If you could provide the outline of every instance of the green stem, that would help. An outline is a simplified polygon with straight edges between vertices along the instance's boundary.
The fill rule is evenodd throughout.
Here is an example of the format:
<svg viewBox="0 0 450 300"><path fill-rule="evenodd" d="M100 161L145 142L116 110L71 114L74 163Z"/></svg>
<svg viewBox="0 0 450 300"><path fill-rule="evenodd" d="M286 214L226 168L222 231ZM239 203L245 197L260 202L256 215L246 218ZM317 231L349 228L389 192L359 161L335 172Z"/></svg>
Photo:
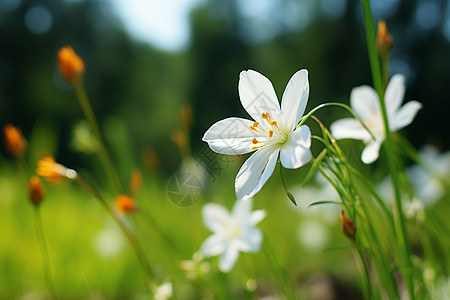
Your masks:
<svg viewBox="0 0 450 300"><path fill-rule="evenodd" d="M297 300L298 298L293 284L283 268L279 259L275 251L270 244L266 234L264 234L263 251L267 258L277 280L279 286L282 290L281 292L283 293L287 300Z"/></svg>
<svg viewBox="0 0 450 300"><path fill-rule="evenodd" d="M84 114L93 132L100 144L99 155L101 161L104 167L108 177L116 191L116 193L121 194L122 192L122 187L119 178L115 169L113 165L110 157L107 151L94 113L89 100L86 93L83 85L81 81L74 84L75 91L81 107Z"/></svg>
<svg viewBox="0 0 450 300"><path fill-rule="evenodd" d="M382 80L384 89L386 89L387 86L389 81L389 54L385 54L381 55L381 60L382 76Z"/></svg>
<svg viewBox="0 0 450 300"><path fill-rule="evenodd" d="M412 276L412 264L410 254L410 250L402 207L402 202L397 170L396 159L392 144L386 107L384 100L384 89L380 67L375 40L375 34L374 27L369 0L362 0L368 50L374 86L379 98L380 106L382 114L385 132L385 150L386 154L395 194L394 213L395 228L401 265L400 270L407 287L409 295L411 300L415 299L414 283Z"/></svg>
<svg viewBox="0 0 450 300"><path fill-rule="evenodd" d="M41 214L39 207L35 207L36 234L40 247L43 266L45 279L47 286L50 291L52 295L53 299L58 299L53 280L52 281L51 267L48 249L43 228Z"/></svg>
<svg viewBox="0 0 450 300"><path fill-rule="evenodd" d="M372 291L370 275L369 268L368 268L366 260L364 256L364 252L355 240L352 240L353 251L357 253L357 256L355 253L355 257L358 256L360 260L362 267L364 275L364 279L362 281L363 287L366 292L366 296L368 300L374 300L374 297Z"/></svg>
<svg viewBox="0 0 450 300"><path fill-rule="evenodd" d="M365 237L369 240L372 239L372 242L368 242L375 248L370 252L372 255L375 262L376 260L375 266L378 270L381 277L381 283L386 287L386 291L391 299L399 299L399 297L394 279L391 275L391 269L387 260L385 253L383 253L380 241L378 238L374 229L374 223L370 214L366 207L366 201L361 201L352 190L353 190L351 181L346 182L345 178L337 177L338 181L344 183L343 187L336 183L325 171L322 166L319 170L326 179L331 183L338 193L344 206L347 207L350 205L354 208L355 203L359 203L364 213L362 214L356 210L355 211L359 213L361 220L366 220L363 222L356 222L357 220L356 215L354 218L356 227L360 233L356 236L365 236L360 232L362 232L364 224L368 223L367 229L369 234ZM334 176L338 176L335 172ZM354 200L350 202L346 200ZM347 189L343 188L347 186Z"/></svg>
<svg viewBox="0 0 450 300"><path fill-rule="evenodd" d="M170 251L170 257L176 257L180 260L182 258L180 252L180 251L176 245L169 237L161 228L154 218L154 217L149 214L150 213L145 214L138 210L137 212L138 216L140 216L147 228L146 230L153 232L154 234L158 236L159 240L163 242L165 248L169 253Z"/></svg>
<svg viewBox="0 0 450 300"><path fill-rule="evenodd" d="M368 131L371 136L371 137L375 142L376 138L375 137L369 129L362 121L353 111L348 105L342 103L336 102L329 102L331 103L327 103L321 104L317 106L306 115L302 117L299 123L296 128L300 127L303 123L317 111L320 109L331 106L337 106L345 109L349 112L350 112L353 117L359 121L361 126Z"/></svg>
<svg viewBox="0 0 450 300"><path fill-rule="evenodd" d="M96 198L105 209L108 213L118 225L127 238L130 243L135 251L136 254L145 273L150 281L151 293L154 289L156 287L154 283L154 275L145 253L137 239L133 233L122 220L118 214L103 198L88 182L78 175L76 179L78 183Z"/></svg>
<svg viewBox="0 0 450 300"><path fill-rule="evenodd" d="M297 204L294 196L289 191L287 187L287 185L284 178L283 168L280 163L280 177L284 188L287 196L292 203L296 206L297 206Z"/></svg>

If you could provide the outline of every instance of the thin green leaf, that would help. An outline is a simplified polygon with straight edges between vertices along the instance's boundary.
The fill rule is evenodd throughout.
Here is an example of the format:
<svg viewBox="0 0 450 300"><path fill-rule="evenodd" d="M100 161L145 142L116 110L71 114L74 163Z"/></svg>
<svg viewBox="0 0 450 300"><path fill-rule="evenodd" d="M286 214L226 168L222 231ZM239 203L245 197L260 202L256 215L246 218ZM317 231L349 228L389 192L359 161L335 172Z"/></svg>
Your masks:
<svg viewBox="0 0 450 300"><path fill-rule="evenodd" d="M310 207L323 204L331 204L342 205L342 203L337 201L325 200L321 201L314 202L309 204L308 207Z"/></svg>
<svg viewBox="0 0 450 300"><path fill-rule="evenodd" d="M301 187L303 187L309 182L320 166L327 153L327 149L323 149L321 153L317 156L308 172L303 181L301 185Z"/></svg>

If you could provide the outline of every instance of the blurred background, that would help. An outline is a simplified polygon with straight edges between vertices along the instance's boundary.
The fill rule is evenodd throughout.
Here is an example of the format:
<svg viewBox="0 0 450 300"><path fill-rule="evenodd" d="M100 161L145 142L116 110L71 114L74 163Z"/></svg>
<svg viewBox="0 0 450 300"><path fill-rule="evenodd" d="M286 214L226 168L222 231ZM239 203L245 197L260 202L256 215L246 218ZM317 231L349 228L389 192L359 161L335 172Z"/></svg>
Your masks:
<svg viewBox="0 0 450 300"><path fill-rule="evenodd" d="M0 6L0 119L2 124L11 123L21 127L27 137L37 125L50 129L49 139L56 138L62 141L54 145L56 151L68 161L78 161L79 157L69 149L72 127L83 116L70 86L64 82L57 71L56 51L69 43L86 63L85 84L101 126L121 127L131 143L137 158L148 146L157 152L164 167L162 171L170 174L178 165L177 153L170 139L170 132L180 126L179 108L186 103L193 107L194 117L191 139L194 150L202 147L201 137L207 128L218 120L231 115L246 117L238 98L237 86L239 71L253 68L271 79L279 97L292 73L302 68L309 69L311 90L308 110L321 103L333 101L348 103L349 93L354 86L371 83L359 0L327 0L315 1L289 0L277 1L235 0L223 1L213 0L127 1L79 1L1 0ZM425 104L414 123L404 131L416 147L431 141L444 149L450 148L447 114L450 102L447 90L450 77L450 3L442 0L382 0L373 2L374 19L384 18L395 41L389 65L391 74L402 73L407 79L406 100L416 99ZM346 112L326 110L319 116L326 125Z"/></svg>
<svg viewBox="0 0 450 300"><path fill-rule="evenodd" d="M339 101L348 104L351 89L357 85L372 84L365 40L360 1L352 0L130 0L66 0L0 0L0 126L10 123L21 128L30 145L27 161L32 169L43 154L53 154L59 162L78 170L89 169L94 175L102 172L88 166L99 162L74 142L74 129L79 127L83 114L71 86L62 79L58 71L56 53L63 45L71 45L84 60L86 67L84 83L122 181L128 182L131 168L139 167L153 181L146 186L148 198L165 198L165 184L183 162L174 133L183 128L183 112L192 107L192 119L187 138L192 156L197 156L205 146L201 140L204 132L215 122L229 116L248 117L240 103L237 88L239 72L252 68L270 78L279 97L290 78L298 69L309 69L310 95L307 111L322 103ZM449 113L450 109L450 0L378 0L371 3L375 20L385 19L394 40L390 61L390 72L405 74L407 81L406 100L419 100L424 106L412 124L402 131L417 149L429 142L443 151L450 149ZM17 261L11 261L14 250L23 245L35 247L34 241L23 243L26 236L33 240L30 228L19 242L12 242L15 235L24 232L11 230L8 239L0 237L0 248L4 248L1 268L14 279L1 281L6 291L0 297L15 295L11 286L21 283L19 291L26 292L31 284L20 279L22 274L14 268L26 265L27 252ZM0 146L0 201L18 217L16 225L28 218L6 198L19 198L14 193L21 188L14 185L12 157ZM220 202L231 208L234 199L233 182L240 162L233 161L221 185L215 181L202 200ZM167 225L166 229L180 242L181 257L187 259L207 234L200 221L196 221L196 239L191 241L179 231L179 224ZM296 218L296 213L286 208L290 204L277 187L281 182L277 179L268 185L278 189L273 192L266 188L265 198L277 198L254 204L261 208L271 208L274 215L287 213ZM49 208L49 216L56 217L57 208L65 210L74 222L88 222L96 228L103 228L102 222L84 215L84 205L71 212L67 206ZM102 287L93 287L113 294L122 287L127 290L131 279L123 275ZM333 121L349 114L337 109L325 109L316 114L327 127ZM72 291L85 296L89 280L97 271L84 268L86 276L73 283ZM50 245L54 241L53 247L70 247L57 240L61 229L49 232ZM265 225L274 224L282 232L291 226L273 219ZM0 220L1 228L12 227L9 216ZM309 261L310 265L325 267L333 256L322 262ZM133 274L133 266L120 269L121 274ZM311 223L307 229L298 229L310 233L319 230ZM322 283L321 272L308 281ZM298 250L306 255L318 251L313 244L311 250ZM198 207L188 220L200 219ZM57 285L70 285L70 279L63 277ZM309 268L306 262L303 270L294 272L299 277ZM291 250L287 241L278 246L287 251ZM357 162L362 145L357 144L355 152ZM35 262L35 272L40 276L39 262ZM80 196L78 191L69 196L74 200ZM65 191L57 189L54 195L65 195ZM333 266L342 269L348 261ZM336 227L331 235L342 233ZM281 208L276 203L287 202ZM315 123L311 130L318 132ZM149 210L156 209L147 203ZM184 215L178 211L173 216ZM118 281L123 284L113 288Z"/></svg>

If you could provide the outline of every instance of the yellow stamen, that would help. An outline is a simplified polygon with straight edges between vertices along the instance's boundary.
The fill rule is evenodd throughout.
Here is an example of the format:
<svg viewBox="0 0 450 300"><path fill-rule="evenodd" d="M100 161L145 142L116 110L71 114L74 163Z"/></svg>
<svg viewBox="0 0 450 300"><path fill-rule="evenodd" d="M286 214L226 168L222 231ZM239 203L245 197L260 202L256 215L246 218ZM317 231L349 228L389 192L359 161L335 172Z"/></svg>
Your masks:
<svg viewBox="0 0 450 300"><path fill-rule="evenodd" d="M272 137L274 132L273 130L269 130L268 133L269 133L269 137Z"/></svg>
<svg viewBox="0 0 450 300"><path fill-rule="evenodd" d="M252 143L255 144L259 143L259 141L255 138L253 138Z"/></svg>
<svg viewBox="0 0 450 300"><path fill-rule="evenodd" d="M259 123L260 122L254 122L253 125L253 127L258 127Z"/></svg>

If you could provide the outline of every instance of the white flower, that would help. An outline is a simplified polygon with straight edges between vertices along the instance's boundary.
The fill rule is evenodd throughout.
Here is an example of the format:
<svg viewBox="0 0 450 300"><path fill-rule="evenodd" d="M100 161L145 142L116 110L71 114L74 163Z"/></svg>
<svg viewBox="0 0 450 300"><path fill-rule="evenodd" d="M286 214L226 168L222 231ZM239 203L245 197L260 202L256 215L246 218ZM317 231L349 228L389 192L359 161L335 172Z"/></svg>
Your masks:
<svg viewBox="0 0 450 300"><path fill-rule="evenodd" d="M308 71L303 69L295 73L290 80L282 97L281 108L271 82L266 77L255 71L251 70L241 72L238 87L242 105L255 122L243 118L231 117L220 121L211 126L204 135L203 140L207 142L212 150L218 153L231 155L244 154L256 150L256 152L247 159L239 171L235 181L236 196L240 199L253 196L259 191L271 175L275 167L279 153L282 166L286 168L295 169L307 163L311 158L310 146L311 142L311 134L309 128L305 125L296 128L304 112L309 94Z"/></svg>
<svg viewBox="0 0 450 300"><path fill-rule="evenodd" d="M368 86L361 86L353 89L350 96L350 105L354 112L368 128L375 138L375 142L372 138L369 132L362 126L358 120L352 118L348 118L336 121L331 126L332 135L337 139L349 138L362 140L367 144L363 150L361 158L364 163L369 164L375 161L379 156L379 149L385 138L385 134L381 109L380 108L378 95L374 89ZM400 106L403 100L405 91L405 78L401 75L394 75L390 81L387 87L384 99L390 128L390 131L396 131L410 124L413 120L418 111L423 106L418 101L410 101L401 107Z"/></svg>
<svg viewBox="0 0 450 300"><path fill-rule="evenodd" d="M221 254L219 262L219 269L224 272L230 271L234 265L239 255L239 252L255 252L259 251L262 241L262 233L260 229L255 227L266 215L264 210L251 211L252 207L252 198L244 198L246 199L237 200L234 205L231 214L221 205L210 203L203 206L202 213L206 227L212 231L213 235L209 236L203 243L200 250L205 257L214 256Z"/></svg>
<svg viewBox="0 0 450 300"><path fill-rule="evenodd" d="M416 194L419 199L423 201L427 205L433 205L438 200L444 196L445 192L445 185L444 181L450 177L450 152L439 154L438 150L434 147L429 145L420 150L420 155L421 165L416 165L409 167L406 171Z"/></svg>
<svg viewBox="0 0 450 300"><path fill-rule="evenodd" d="M327 244L329 240L329 235L325 223L318 219L310 219L303 220L303 222L299 226L297 230L297 236L299 241L305 250L306 250L310 253L315 253L319 252L323 250Z"/></svg>
<svg viewBox="0 0 450 300"><path fill-rule="evenodd" d="M173 287L171 283L170 282L166 282L156 288L156 291L154 297L155 300L166 300L171 298L173 294Z"/></svg>
<svg viewBox="0 0 450 300"><path fill-rule="evenodd" d="M103 229L96 234L93 241L93 245L98 255L105 258L109 257L113 257L119 254L122 250L124 246L125 242L122 236L113 223L108 221L104 229Z"/></svg>

